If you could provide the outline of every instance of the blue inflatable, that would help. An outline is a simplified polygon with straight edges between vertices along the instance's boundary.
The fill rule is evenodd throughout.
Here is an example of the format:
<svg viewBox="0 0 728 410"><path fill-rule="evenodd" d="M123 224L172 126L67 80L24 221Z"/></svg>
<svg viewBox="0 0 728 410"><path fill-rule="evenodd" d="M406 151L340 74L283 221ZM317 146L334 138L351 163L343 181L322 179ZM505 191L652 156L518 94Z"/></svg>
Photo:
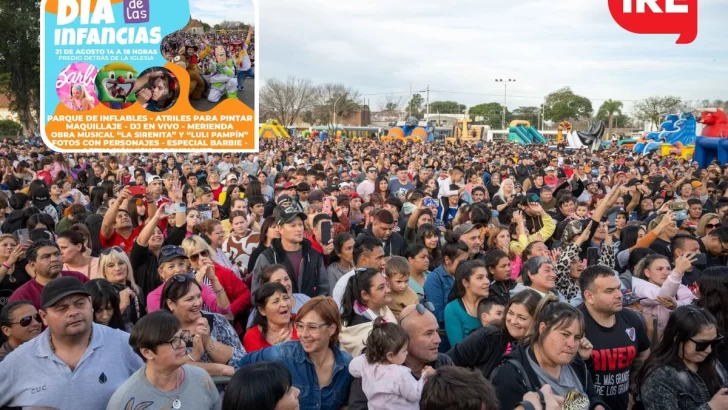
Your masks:
<svg viewBox="0 0 728 410"><path fill-rule="evenodd" d="M682 146L686 146L694 144L696 139L697 121L695 117L692 113L683 113L679 115L671 114L666 116L665 120L660 127L663 131L648 133L645 137L646 141L635 144L633 151L638 154L646 154L659 149L663 143L675 145L682 144Z"/></svg>
<svg viewBox="0 0 728 410"><path fill-rule="evenodd" d="M699 164L701 168L707 168L713 160L717 159L723 167L728 163L728 139L724 138L701 137L697 137L694 158Z"/></svg>

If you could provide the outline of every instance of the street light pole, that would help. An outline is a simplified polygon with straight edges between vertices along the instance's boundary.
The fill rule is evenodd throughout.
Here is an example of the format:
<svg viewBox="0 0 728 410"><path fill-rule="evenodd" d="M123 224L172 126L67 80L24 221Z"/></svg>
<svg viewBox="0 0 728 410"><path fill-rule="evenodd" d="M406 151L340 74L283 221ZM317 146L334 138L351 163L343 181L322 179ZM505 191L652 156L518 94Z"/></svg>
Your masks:
<svg viewBox="0 0 728 410"><path fill-rule="evenodd" d="M515 79L495 79L496 82L500 82L504 84L504 103L503 107L502 124L502 129L505 129L505 125L507 108L507 84L510 82L514 82L517 80Z"/></svg>

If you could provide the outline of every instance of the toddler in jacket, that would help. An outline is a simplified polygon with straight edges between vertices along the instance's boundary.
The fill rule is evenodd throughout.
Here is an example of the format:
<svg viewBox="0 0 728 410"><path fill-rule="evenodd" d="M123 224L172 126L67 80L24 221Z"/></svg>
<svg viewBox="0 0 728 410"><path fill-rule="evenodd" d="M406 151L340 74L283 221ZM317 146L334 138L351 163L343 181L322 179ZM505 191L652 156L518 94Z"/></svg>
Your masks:
<svg viewBox="0 0 728 410"><path fill-rule="evenodd" d="M373 329L365 343L364 354L350 361L349 370L353 377L362 379L362 389L367 398L369 410L390 409L407 409L418 410L420 397L426 378L435 374L435 369L426 365L422 372L422 377L419 381L412 375L411 370L402 365L406 359L409 340L407 333L396 323L388 323L386 319L379 317L373 322Z"/></svg>

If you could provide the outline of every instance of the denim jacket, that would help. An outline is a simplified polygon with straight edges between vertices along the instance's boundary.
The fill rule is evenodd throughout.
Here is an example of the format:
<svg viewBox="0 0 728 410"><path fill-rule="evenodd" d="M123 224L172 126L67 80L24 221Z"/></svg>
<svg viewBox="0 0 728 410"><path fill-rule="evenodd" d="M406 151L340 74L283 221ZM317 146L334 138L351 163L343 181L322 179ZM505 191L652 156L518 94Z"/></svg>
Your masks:
<svg viewBox="0 0 728 410"><path fill-rule="evenodd" d="M441 330L445 330L444 323L444 311L448 301L448 296L451 291L454 284L454 279L445 269L443 265L440 265L427 276L424 286L425 295L428 301L432 302L435 308L434 313L438 321Z"/></svg>
<svg viewBox="0 0 728 410"><path fill-rule="evenodd" d="M308 409L325 410L337 410L348 403L348 395L352 378L348 370L348 366L353 357L336 347L332 347L335 358L334 368L331 383L322 390L319 386L314 364L309 358L299 341L289 341L245 355L238 363L239 367L259 362L278 362L284 365L291 373L293 385L300 390L299 400L300 408L304 410Z"/></svg>

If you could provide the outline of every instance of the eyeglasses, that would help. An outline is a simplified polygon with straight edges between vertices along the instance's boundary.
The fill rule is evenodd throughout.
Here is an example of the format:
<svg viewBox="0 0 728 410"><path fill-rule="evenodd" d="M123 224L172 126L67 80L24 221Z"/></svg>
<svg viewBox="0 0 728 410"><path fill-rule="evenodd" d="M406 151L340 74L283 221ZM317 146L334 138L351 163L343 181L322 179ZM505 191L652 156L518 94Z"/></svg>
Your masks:
<svg viewBox="0 0 728 410"><path fill-rule="evenodd" d="M706 350L709 346L713 349L722 342L724 338L722 335L718 335L718 337L712 340L708 341L697 341L691 338L690 340L695 343L695 348L696 352L702 352Z"/></svg>
<svg viewBox="0 0 728 410"><path fill-rule="evenodd" d="M326 323L310 323L306 324L302 322L294 322L294 327L296 331L300 334L304 333L307 328L310 334L317 334L321 327L330 326Z"/></svg>
<svg viewBox="0 0 728 410"><path fill-rule="evenodd" d="M706 227L708 229L715 229L721 227L722 225L721 223L717 223L715 224L706 224L705 228Z"/></svg>
<svg viewBox="0 0 728 410"><path fill-rule="evenodd" d="M200 258L201 257L206 258L210 256L209 251L205 250L201 251L201 252L193 254L189 256L190 261L195 262L197 262Z"/></svg>
<svg viewBox="0 0 728 410"><path fill-rule="evenodd" d="M165 343L169 343L174 350L185 348L187 340L190 337L184 333L188 331L184 331L179 335L181 336L176 336L167 342Z"/></svg>
<svg viewBox="0 0 728 410"><path fill-rule="evenodd" d="M37 313L34 315L30 315L22 317L19 321L15 322L11 322L11 324L20 324L21 327L28 327L32 322L34 320L39 323L42 323L40 315Z"/></svg>
<svg viewBox="0 0 728 410"><path fill-rule="evenodd" d="M169 256L175 255L176 256L186 256L183 249L180 247L172 245L165 245L167 246L163 246L160 250L161 255L166 257Z"/></svg>
<svg viewBox="0 0 728 410"><path fill-rule="evenodd" d="M177 274L172 277L172 279L173 279L179 283L183 283L190 279L194 279L195 275L191 272L188 272L184 274Z"/></svg>
<svg viewBox="0 0 728 410"><path fill-rule="evenodd" d="M428 301L423 301L423 303L418 303L415 307L415 309L399 319L400 324L402 323L405 318L415 311L420 315L424 315L426 311L434 312L435 308L433 303Z"/></svg>
<svg viewBox="0 0 728 410"><path fill-rule="evenodd" d="M118 246L114 246L114 247L104 249L101 251L101 255L109 255L112 251L115 252L119 252L124 253L124 250L120 247Z"/></svg>

